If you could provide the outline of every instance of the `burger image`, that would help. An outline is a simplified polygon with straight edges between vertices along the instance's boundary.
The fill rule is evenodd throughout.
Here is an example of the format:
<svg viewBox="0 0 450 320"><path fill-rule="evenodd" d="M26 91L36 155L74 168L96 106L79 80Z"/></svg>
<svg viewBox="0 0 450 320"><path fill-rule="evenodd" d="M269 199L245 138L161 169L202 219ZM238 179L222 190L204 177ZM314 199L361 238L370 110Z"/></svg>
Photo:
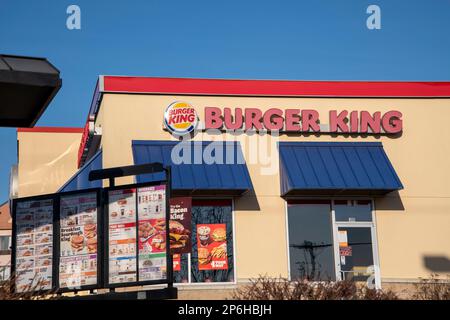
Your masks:
<svg viewBox="0 0 450 320"><path fill-rule="evenodd" d="M92 223L93 224L86 224L84 227L84 233L86 237L88 239L96 237L97 233L96 232L96 225Z"/></svg>
<svg viewBox="0 0 450 320"><path fill-rule="evenodd" d="M42 266L49 266L51 263L52 262L48 259L47 259L42 262Z"/></svg>
<svg viewBox="0 0 450 320"><path fill-rule="evenodd" d="M205 265L211 262L211 256L209 250L205 248L199 248L198 251L198 261L199 265Z"/></svg>
<svg viewBox="0 0 450 320"><path fill-rule="evenodd" d="M127 200L125 199L120 199L116 202L120 205L126 205L127 204Z"/></svg>
<svg viewBox="0 0 450 320"><path fill-rule="evenodd" d="M162 250L166 248L166 244L165 239L162 234L156 234L152 239L152 245L157 249L158 249Z"/></svg>
<svg viewBox="0 0 450 320"><path fill-rule="evenodd" d="M116 212L112 212L111 215L112 218L114 218L118 216L118 213Z"/></svg>
<svg viewBox="0 0 450 320"><path fill-rule="evenodd" d="M43 243L49 242L50 241L49 237L43 237L40 242Z"/></svg>
<svg viewBox="0 0 450 320"><path fill-rule="evenodd" d="M152 266L153 264L151 260L145 260L143 263L144 266Z"/></svg>
<svg viewBox="0 0 450 320"><path fill-rule="evenodd" d="M87 241L87 248L89 253L96 253L97 251L97 238L95 237L91 238L90 237Z"/></svg>
<svg viewBox="0 0 450 320"><path fill-rule="evenodd" d="M173 249L181 248L185 247L187 242L189 239L189 230L185 229L183 225L179 222L174 220L170 220L169 223L169 229L170 247Z"/></svg>
<svg viewBox="0 0 450 320"><path fill-rule="evenodd" d="M217 242L221 242L226 240L226 232L224 228L218 228L214 230L211 236L212 236L213 240Z"/></svg>
<svg viewBox="0 0 450 320"><path fill-rule="evenodd" d="M32 254L33 253L29 250L26 250L23 254L23 256L31 256Z"/></svg>
<svg viewBox="0 0 450 320"><path fill-rule="evenodd" d="M170 220L169 222L169 226L170 232L176 233L180 233L181 234L184 230L184 226L178 221L174 220Z"/></svg>
<svg viewBox="0 0 450 320"><path fill-rule="evenodd" d="M81 235L76 235L72 236L70 241L71 243L72 250L77 251L81 251L84 247L84 237Z"/></svg>

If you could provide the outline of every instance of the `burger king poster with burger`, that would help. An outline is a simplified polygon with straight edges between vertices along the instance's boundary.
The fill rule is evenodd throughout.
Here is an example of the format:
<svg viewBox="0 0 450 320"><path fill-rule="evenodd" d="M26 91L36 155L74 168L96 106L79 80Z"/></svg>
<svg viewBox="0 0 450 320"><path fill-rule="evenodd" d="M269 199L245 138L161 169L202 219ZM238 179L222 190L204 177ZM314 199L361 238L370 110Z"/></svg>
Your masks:
<svg viewBox="0 0 450 320"><path fill-rule="evenodd" d="M198 261L199 270L228 270L227 240L226 235L226 224L197 224L197 239Z"/></svg>
<svg viewBox="0 0 450 320"><path fill-rule="evenodd" d="M191 221L192 217L191 213L192 203L192 199L189 197L180 197L176 198L170 198L170 215L169 228L170 248L171 254L175 254L190 253L192 248L191 241Z"/></svg>

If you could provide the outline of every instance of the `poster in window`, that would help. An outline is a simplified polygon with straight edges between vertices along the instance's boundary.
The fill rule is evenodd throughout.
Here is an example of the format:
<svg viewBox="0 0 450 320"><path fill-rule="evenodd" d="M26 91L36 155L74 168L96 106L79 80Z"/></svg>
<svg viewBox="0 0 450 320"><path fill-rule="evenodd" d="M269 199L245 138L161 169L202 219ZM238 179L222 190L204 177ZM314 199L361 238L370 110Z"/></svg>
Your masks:
<svg viewBox="0 0 450 320"><path fill-rule="evenodd" d="M17 292L25 292L33 290L46 290L51 289L52 282L53 226L53 199L47 199L45 200L34 200L18 202L16 208L16 259L15 263L16 267L16 275L15 284Z"/></svg>
<svg viewBox="0 0 450 320"><path fill-rule="evenodd" d="M138 188L138 238L139 260L139 281L160 280L166 278L167 253L166 232L166 194L165 185L160 185L156 186Z"/></svg>
<svg viewBox="0 0 450 320"><path fill-rule="evenodd" d="M197 238L198 260L198 264L199 270L228 270L227 242L226 233L226 224L197 224Z"/></svg>
<svg viewBox="0 0 450 320"><path fill-rule="evenodd" d="M59 276L59 284L61 288L75 288L90 285L95 285L97 281L97 196L96 192L82 194L62 196L60 202L60 253Z"/></svg>
<svg viewBox="0 0 450 320"><path fill-rule="evenodd" d="M117 284L137 281L137 272L136 267L137 263L136 250L136 189L110 190L108 194L109 202L108 206L109 217L109 236L108 240L109 248L109 284Z"/></svg>
<svg viewBox="0 0 450 320"><path fill-rule="evenodd" d="M180 197L176 198L170 198L170 215L169 228L170 250L172 254L190 253L192 245L191 242L191 232L192 210L192 198L188 197Z"/></svg>
<svg viewBox="0 0 450 320"><path fill-rule="evenodd" d="M173 264L173 271L176 272L180 272L181 270L181 254L174 254L172 258Z"/></svg>

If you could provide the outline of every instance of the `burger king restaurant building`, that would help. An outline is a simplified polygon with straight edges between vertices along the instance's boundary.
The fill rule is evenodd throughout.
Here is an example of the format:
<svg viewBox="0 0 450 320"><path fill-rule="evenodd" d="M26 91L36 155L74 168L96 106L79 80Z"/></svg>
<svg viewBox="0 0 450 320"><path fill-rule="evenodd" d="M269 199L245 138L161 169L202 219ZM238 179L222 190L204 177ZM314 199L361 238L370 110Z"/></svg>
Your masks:
<svg viewBox="0 0 450 320"><path fill-rule="evenodd" d="M192 196L192 231L200 224L223 224L227 234L214 235L226 240L227 267L205 270L199 266L210 261L211 256L193 245L191 253L181 255L175 280L179 285L181 298L225 298L237 286L261 275L292 278L307 277L316 280L334 280L345 279L367 282L377 287L409 284L436 272L444 276L450 273L444 262L450 258L450 174L447 163L450 156L448 120L450 116L450 83L366 82L330 82L192 79L102 76L97 81L85 128L35 128L18 130L18 171L16 196L20 197L104 186L109 182L88 181L88 173L94 169L158 162L172 166L173 196ZM116 179L116 185L157 180L156 174Z"/></svg>

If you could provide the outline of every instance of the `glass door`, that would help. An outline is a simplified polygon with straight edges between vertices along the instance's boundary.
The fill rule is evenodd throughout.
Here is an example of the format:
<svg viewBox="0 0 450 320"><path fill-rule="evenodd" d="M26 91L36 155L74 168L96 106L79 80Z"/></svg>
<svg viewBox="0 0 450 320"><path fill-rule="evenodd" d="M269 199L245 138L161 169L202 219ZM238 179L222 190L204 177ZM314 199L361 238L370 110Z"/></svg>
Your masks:
<svg viewBox="0 0 450 320"><path fill-rule="evenodd" d="M348 280L366 283L369 287L376 288L380 288L381 286L378 264L375 226L373 222L372 207L370 201L335 201L333 208L335 240L335 254L337 277L342 280Z"/></svg>

